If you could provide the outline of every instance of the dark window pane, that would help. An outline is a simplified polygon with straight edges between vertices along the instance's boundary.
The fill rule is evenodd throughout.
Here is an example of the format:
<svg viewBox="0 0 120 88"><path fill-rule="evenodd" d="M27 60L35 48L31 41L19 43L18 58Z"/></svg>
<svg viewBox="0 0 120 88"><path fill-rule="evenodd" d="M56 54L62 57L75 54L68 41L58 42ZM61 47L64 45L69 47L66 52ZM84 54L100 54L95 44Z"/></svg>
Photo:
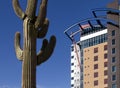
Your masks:
<svg viewBox="0 0 120 88"><path fill-rule="evenodd" d="M74 56L71 56L71 58L74 58Z"/></svg>
<svg viewBox="0 0 120 88"><path fill-rule="evenodd" d="M115 30L112 31L112 36L115 36Z"/></svg>
<svg viewBox="0 0 120 88"><path fill-rule="evenodd" d="M104 59L107 59L107 53L104 54Z"/></svg>
<svg viewBox="0 0 120 88"><path fill-rule="evenodd" d="M94 82L94 86L97 86L98 84L98 80L95 80Z"/></svg>
<svg viewBox="0 0 120 88"><path fill-rule="evenodd" d="M94 78L98 77L98 72L95 72L94 74Z"/></svg>
<svg viewBox="0 0 120 88"><path fill-rule="evenodd" d="M115 81L116 79L116 75L112 75L112 81Z"/></svg>
<svg viewBox="0 0 120 88"><path fill-rule="evenodd" d="M116 84L112 84L112 88L117 88Z"/></svg>
<svg viewBox="0 0 120 88"><path fill-rule="evenodd" d="M98 61L98 56L94 56L94 61Z"/></svg>
<svg viewBox="0 0 120 88"><path fill-rule="evenodd" d="M73 77L70 79L73 80L75 78Z"/></svg>
<svg viewBox="0 0 120 88"><path fill-rule="evenodd" d="M115 48L112 48L112 54L115 54Z"/></svg>
<svg viewBox="0 0 120 88"><path fill-rule="evenodd" d="M74 64L75 63L71 63L72 67Z"/></svg>
<svg viewBox="0 0 120 88"><path fill-rule="evenodd" d="M108 83L108 79L104 79L104 84L107 84Z"/></svg>
<svg viewBox="0 0 120 88"><path fill-rule="evenodd" d="M104 45L104 50L107 50L107 45Z"/></svg>
<svg viewBox="0 0 120 88"><path fill-rule="evenodd" d="M106 69L104 72L104 75L108 75L108 71Z"/></svg>
<svg viewBox="0 0 120 88"><path fill-rule="evenodd" d="M116 44L115 43L115 39L112 39L112 45Z"/></svg>
<svg viewBox="0 0 120 88"><path fill-rule="evenodd" d="M74 87L74 84L72 84L71 87Z"/></svg>
<svg viewBox="0 0 120 88"><path fill-rule="evenodd" d="M104 62L104 67L107 67L108 65L108 63L106 62Z"/></svg>
<svg viewBox="0 0 120 88"><path fill-rule="evenodd" d="M75 70L71 70L72 74L74 71Z"/></svg>
<svg viewBox="0 0 120 88"><path fill-rule="evenodd" d="M116 72L116 66L112 66L112 72Z"/></svg>
<svg viewBox="0 0 120 88"><path fill-rule="evenodd" d="M97 53L98 51L98 47L96 48L94 48L94 53Z"/></svg>
<svg viewBox="0 0 120 88"><path fill-rule="evenodd" d="M115 57L112 57L112 62L113 64L116 60Z"/></svg>
<svg viewBox="0 0 120 88"><path fill-rule="evenodd" d="M74 51L74 46L72 46L71 49L71 51Z"/></svg>
<svg viewBox="0 0 120 88"><path fill-rule="evenodd" d="M94 69L98 69L98 64L95 64L94 67Z"/></svg>

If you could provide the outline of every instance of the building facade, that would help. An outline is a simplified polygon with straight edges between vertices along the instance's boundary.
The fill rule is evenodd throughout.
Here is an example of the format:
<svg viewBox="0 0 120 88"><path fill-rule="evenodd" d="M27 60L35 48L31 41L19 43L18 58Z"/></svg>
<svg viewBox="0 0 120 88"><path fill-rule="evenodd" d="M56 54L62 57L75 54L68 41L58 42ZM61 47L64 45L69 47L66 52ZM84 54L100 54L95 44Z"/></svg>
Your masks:
<svg viewBox="0 0 120 88"><path fill-rule="evenodd" d="M82 63L83 67L83 88L108 88L108 62L107 51L108 53L107 48L107 29L105 28L95 27L94 30L92 30L88 32L86 31L87 33L82 34L80 39L81 51L81 55L83 58L83 65Z"/></svg>
<svg viewBox="0 0 120 88"><path fill-rule="evenodd" d="M108 81L109 79L108 86L109 84L108 88L120 88L120 30L119 26L116 26L112 24L108 24L107 26L108 30L108 60L109 58L108 63L108 70L109 68L108 73ZM107 14L107 18L112 20L118 23L119 25L120 20L119 13L114 13L108 12ZM120 10L119 0L115 0L115 1L109 4L108 3L108 8L112 8L115 9Z"/></svg>
<svg viewBox="0 0 120 88"><path fill-rule="evenodd" d="M71 46L71 88L103 88L107 88L108 86L107 79L108 81L108 66L107 43L107 32L108 32L106 28L102 28L98 26L97 26L93 29L89 28L85 29L86 30L81 33L80 41L77 43L73 43Z"/></svg>
<svg viewBox="0 0 120 88"><path fill-rule="evenodd" d="M103 27L103 26L98 25L94 25L94 27L88 27L83 30L85 31L81 31L80 34L80 39L77 43L73 43L71 46L71 88L120 88L120 30L119 26L120 16L119 18L120 11L119 11L120 9L119 0L114 0L114 2L108 4L107 6L108 8L112 8L114 10L118 10L119 12L115 12L107 11L107 19L109 19L116 22L118 25L113 24L109 22L107 22L107 25Z"/></svg>
<svg viewBox="0 0 120 88"><path fill-rule="evenodd" d="M71 88L80 88L80 48L78 44L74 43L71 47Z"/></svg>

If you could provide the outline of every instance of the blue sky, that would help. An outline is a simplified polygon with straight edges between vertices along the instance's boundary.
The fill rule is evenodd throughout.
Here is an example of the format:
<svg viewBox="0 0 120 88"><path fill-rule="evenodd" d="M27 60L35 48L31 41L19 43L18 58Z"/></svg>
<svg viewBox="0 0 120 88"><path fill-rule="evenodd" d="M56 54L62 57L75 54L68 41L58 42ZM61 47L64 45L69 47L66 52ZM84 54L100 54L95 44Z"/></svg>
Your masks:
<svg viewBox="0 0 120 88"><path fill-rule="evenodd" d="M70 88L70 48L71 42L66 36L63 32L67 28L71 25L83 19L87 18L92 17L91 9L96 8L102 8L106 7L107 3L108 3L114 0L49 0L48 2L47 17L50 21L50 24L48 32L46 37L48 40L53 33L56 36L57 40L57 44L55 50L53 54L48 61L42 64L38 67L37 68L37 88ZM14 38L15 32L19 31L23 36L22 22L24 22L18 18L15 14L12 7L12 0L1 0L0 3L0 42L0 69L0 88L21 88L21 79L22 63L16 58L14 48ZM19 0L22 8L25 9L26 7L26 1L28 0ZM40 38L37 42L37 52L40 49L42 40ZM21 42L23 41L21 37ZM39 2L42 0L38 0ZM20 45L23 46L23 44Z"/></svg>

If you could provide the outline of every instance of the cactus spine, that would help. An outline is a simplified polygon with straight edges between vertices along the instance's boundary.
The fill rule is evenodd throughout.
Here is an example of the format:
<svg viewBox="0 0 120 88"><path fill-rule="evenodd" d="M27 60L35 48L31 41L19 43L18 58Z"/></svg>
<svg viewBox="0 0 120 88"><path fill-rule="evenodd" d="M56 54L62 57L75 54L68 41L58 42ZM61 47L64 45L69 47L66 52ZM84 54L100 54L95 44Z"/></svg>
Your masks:
<svg viewBox="0 0 120 88"><path fill-rule="evenodd" d="M54 49L56 43L56 39L55 36L51 36L49 43L47 39L45 39L43 41L42 46L40 51L36 56L36 39L39 38L44 38L47 32L49 24L49 20L46 18L47 2L49 0L41 0L40 8L39 9L38 16L35 16L36 12L37 2L39 0L27 0L27 7L25 12L20 8L19 1L17 0L12 0L14 10L16 14L19 18L23 20L23 38L23 50L20 46L20 33L18 32L16 33L15 38L15 49L17 58L21 61L22 61L22 88L36 88L36 66L37 66L46 61L51 55Z"/></svg>

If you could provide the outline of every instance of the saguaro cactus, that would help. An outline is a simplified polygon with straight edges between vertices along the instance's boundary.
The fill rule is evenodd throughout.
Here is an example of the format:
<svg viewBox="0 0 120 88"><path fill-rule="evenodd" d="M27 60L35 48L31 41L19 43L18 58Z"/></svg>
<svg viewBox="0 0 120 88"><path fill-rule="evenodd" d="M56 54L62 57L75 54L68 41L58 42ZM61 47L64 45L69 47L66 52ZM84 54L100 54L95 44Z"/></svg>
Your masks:
<svg viewBox="0 0 120 88"><path fill-rule="evenodd" d="M34 15L36 14L37 2L39 0L27 0L27 6L26 11L23 11L20 7L19 1L17 0L12 0L14 10L18 17L23 20L23 34L24 32L23 40L23 44L24 44L22 49L21 50L20 43L20 33L18 32L16 33L15 38L15 49L17 58L21 61L22 61L22 88L36 88L36 66L37 66L46 61L51 55L54 49L56 43L56 39L55 36L51 36L49 43L47 39L43 39L43 41L42 46L40 51L36 56L36 39L39 38L44 38L46 34L48 29L49 23L48 19L46 18L47 2L49 0L41 0L40 8L39 9L38 16Z"/></svg>

